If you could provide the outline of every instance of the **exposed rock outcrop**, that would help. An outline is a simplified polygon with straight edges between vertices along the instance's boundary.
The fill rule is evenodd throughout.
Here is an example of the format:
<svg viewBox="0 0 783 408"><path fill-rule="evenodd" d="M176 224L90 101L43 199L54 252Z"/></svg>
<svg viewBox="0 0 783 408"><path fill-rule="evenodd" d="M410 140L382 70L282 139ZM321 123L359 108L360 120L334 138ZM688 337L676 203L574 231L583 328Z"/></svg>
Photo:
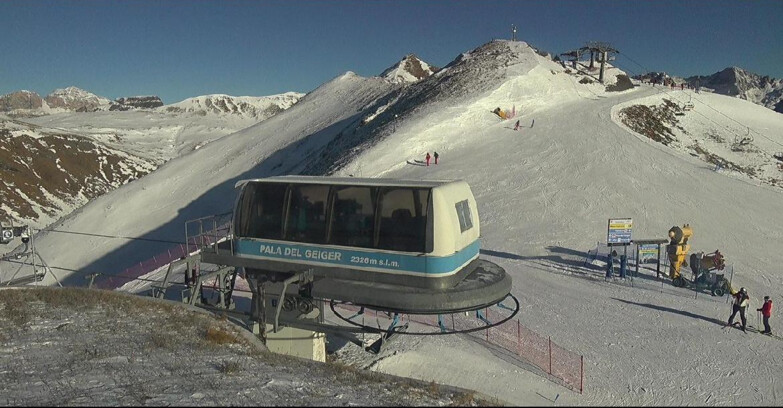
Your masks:
<svg viewBox="0 0 783 408"><path fill-rule="evenodd" d="M151 109L163 106L163 103L158 96L133 96L131 97L124 97L116 99L109 108L110 111L126 111L132 109Z"/></svg>
<svg viewBox="0 0 783 408"><path fill-rule="evenodd" d="M23 90L0 96L0 111L12 111L18 109L40 109L43 105L43 100L39 94L31 91Z"/></svg>

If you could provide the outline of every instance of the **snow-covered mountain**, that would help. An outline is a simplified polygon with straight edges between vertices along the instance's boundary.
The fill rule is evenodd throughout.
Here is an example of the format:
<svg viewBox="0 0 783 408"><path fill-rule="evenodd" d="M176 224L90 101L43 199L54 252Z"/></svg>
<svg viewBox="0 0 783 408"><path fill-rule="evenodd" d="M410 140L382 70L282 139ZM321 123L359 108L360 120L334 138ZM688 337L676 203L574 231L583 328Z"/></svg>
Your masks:
<svg viewBox="0 0 783 408"><path fill-rule="evenodd" d="M390 81L397 83L410 83L418 81L428 77L438 71L438 68L429 65L421 60L414 54L409 54L396 64L383 71L380 76Z"/></svg>
<svg viewBox="0 0 783 408"><path fill-rule="evenodd" d="M667 86L672 85L688 84L691 88L711 91L719 94L737 97L774 110L783 114L783 79L777 79L753 73L738 67L729 67L723 70L710 75L700 75L684 78L667 74L663 72L650 72L633 77L646 82L653 81L658 84L662 84Z"/></svg>
<svg viewBox="0 0 783 408"><path fill-rule="evenodd" d="M56 90L46 96L45 100L50 108L61 108L69 111L84 112L89 112L109 107L111 102L109 99L102 97L73 86L65 88Z"/></svg>
<svg viewBox="0 0 783 408"><path fill-rule="evenodd" d="M756 74L737 67L730 67L708 76L695 76L686 78L687 83L696 86L706 87L720 94L738 97L760 105L765 106L783 114L783 79L777 79Z"/></svg>
<svg viewBox="0 0 783 408"><path fill-rule="evenodd" d="M159 109L169 112L187 112L202 115L236 115L255 119L260 121L268 118L289 108L299 100L305 94L294 92L288 92L281 94L261 97L243 96L233 96L222 94L205 95L186 99L180 102L164 106Z"/></svg>
<svg viewBox="0 0 783 408"><path fill-rule="evenodd" d="M585 393L576 394L529 372L526 364L512 365L513 356L457 336L399 337L383 355L362 357L361 367L471 388L517 405L753 405L779 405L782 343L777 340L722 327L728 316L728 303L643 273L635 280L604 279L603 270L592 270L586 257L607 235L607 218L633 217L633 239L665 238L669 227L689 223L694 229L691 251L720 249L733 269L732 284L748 288L756 308L762 295L783 298L783 253L778 249L783 238L783 190L771 180L783 179L772 155L783 146L783 116L739 98L643 84L619 91L614 86L626 73L609 65L602 85L585 69L572 70L537 53L524 42L494 41L464 53L435 74L402 87L382 77L365 78L349 72L332 79L271 118L189 149L177 149L169 161L151 173L97 198L56 224L57 231L94 235L80 240L67 233L40 230L34 239L41 255L65 284L84 284L83 276L96 272L115 274L169 250L167 241L182 242L185 221L232 210L236 180L285 174L325 174L436 180L463 179L473 188L481 220L482 256L502 266L512 277L521 306L520 326L584 357ZM152 119L168 113L106 112L96 117L146 129ZM159 137L161 147L179 143L183 137L145 132L144 142ZM424 166L416 161L434 150L440 154L439 165ZM158 282L166 270L156 270L143 277ZM513 120L503 120L493 110L515 113ZM19 267L0 261L0 274ZM520 347L547 349L547 344L522 343ZM726 159L722 170L714 167L718 158ZM36 121L55 128L54 119ZM149 288L149 281L139 281L140 291Z"/></svg>

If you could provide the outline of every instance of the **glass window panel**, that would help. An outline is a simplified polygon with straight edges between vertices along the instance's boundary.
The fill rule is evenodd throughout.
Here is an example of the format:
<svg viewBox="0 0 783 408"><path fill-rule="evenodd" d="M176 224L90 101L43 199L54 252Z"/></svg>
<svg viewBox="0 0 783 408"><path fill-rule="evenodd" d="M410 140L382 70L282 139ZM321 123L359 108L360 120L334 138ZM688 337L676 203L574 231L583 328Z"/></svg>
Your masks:
<svg viewBox="0 0 783 408"><path fill-rule="evenodd" d="M375 202L377 195L377 188L369 187L338 187L336 190L332 214L332 227L330 243L334 244L369 248L374 246L374 228Z"/></svg>
<svg viewBox="0 0 783 408"><path fill-rule="evenodd" d="M460 225L461 232L464 232L472 228L472 218L468 201L464 200L456 203L456 209Z"/></svg>
<svg viewBox="0 0 783 408"><path fill-rule="evenodd" d="M429 189L403 188L389 188L382 192L380 205L381 213L378 248L383 249L411 252L424 252L426 239L426 224L429 195Z"/></svg>
<svg viewBox="0 0 783 408"><path fill-rule="evenodd" d="M329 186L325 185L291 185L290 201L286 226L286 234L285 239L298 242L317 243L324 243L325 239L326 225L326 214Z"/></svg>
<svg viewBox="0 0 783 408"><path fill-rule="evenodd" d="M246 237L272 239L280 239L282 235L282 222L286 188L286 184L273 184L249 183L245 188L241 205L239 225L239 236Z"/></svg>

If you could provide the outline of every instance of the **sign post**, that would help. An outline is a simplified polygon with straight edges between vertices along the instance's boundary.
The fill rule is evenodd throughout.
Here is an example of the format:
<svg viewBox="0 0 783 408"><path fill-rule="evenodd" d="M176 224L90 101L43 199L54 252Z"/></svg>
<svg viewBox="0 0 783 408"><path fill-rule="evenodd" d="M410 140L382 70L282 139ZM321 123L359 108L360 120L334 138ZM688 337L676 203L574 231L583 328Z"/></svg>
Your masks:
<svg viewBox="0 0 783 408"><path fill-rule="evenodd" d="M611 219L610 217L608 224L608 229L607 242L609 246L616 245L629 245L632 240L632 236L633 222L632 218Z"/></svg>
<svg viewBox="0 0 783 408"><path fill-rule="evenodd" d="M625 269L626 265L624 261L627 260L627 247L632 241L632 236L633 222L632 218L611 218L608 220L607 245L610 247L617 245L622 245L624 248L624 254L621 260L621 277L625 278ZM611 271L607 271L607 275L611 275ZM610 253L610 259L612 256Z"/></svg>

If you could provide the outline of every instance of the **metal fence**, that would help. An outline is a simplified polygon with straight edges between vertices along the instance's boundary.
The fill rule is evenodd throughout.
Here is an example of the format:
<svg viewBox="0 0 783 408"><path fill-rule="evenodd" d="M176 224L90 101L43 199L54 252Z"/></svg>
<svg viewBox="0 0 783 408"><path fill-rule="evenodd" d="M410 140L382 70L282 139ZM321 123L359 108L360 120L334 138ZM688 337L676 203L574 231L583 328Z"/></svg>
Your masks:
<svg viewBox="0 0 783 408"><path fill-rule="evenodd" d="M101 275L96 277L94 286L103 289L115 289L132 280L168 265L173 262L194 254L203 248L207 247L227 238L230 234L231 212L218 215L210 216L186 222L185 228L185 243L174 246L156 255L151 258L129 267L116 275Z"/></svg>
<svg viewBox="0 0 783 408"><path fill-rule="evenodd" d="M512 319L502 324L464 334L473 338L499 347L511 353L522 361L533 365L539 368L544 377L581 394L584 390L584 359L582 355L573 352L553 342L550 337L541 335L526 327L517 319ZM476 316L474 312L469 314L457 313L445 316L443 322L448 330L467 330L480 328L486 324ZM430 315L405 315L401 318L402 322L409 321L428 326L435 330L439 329L438 316ZM509 316L504 308L495 307L482 310L484 316L489 322L499 321ZM374 312L371 317L377 319L379 323L379 327L383 328L391 322L391 317L383 313ZM353 312L359 311L360 307L349 305L339 305L340 308Z"/></svg>

